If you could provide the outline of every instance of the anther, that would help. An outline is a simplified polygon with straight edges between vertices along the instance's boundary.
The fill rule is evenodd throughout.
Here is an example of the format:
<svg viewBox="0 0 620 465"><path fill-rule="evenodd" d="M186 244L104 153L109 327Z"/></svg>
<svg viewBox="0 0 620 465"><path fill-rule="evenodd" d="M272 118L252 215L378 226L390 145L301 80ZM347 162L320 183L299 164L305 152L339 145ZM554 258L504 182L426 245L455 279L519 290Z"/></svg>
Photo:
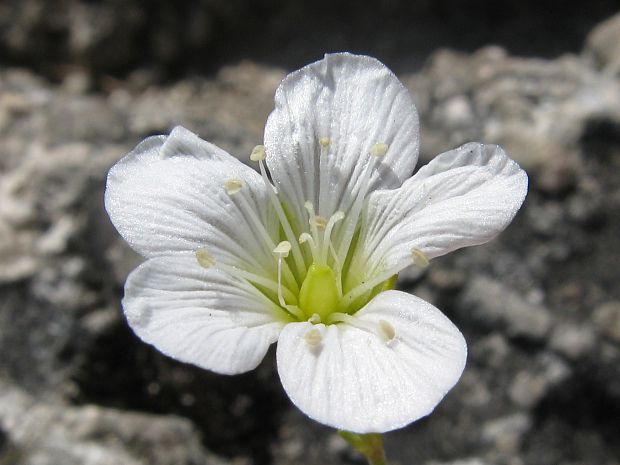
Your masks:
<svg viewBox="0 0 620 465"><path fill-rule="evenodd" d="M259 145L255 146L250 155L250 160L253 161L260 161L265 160L266 156L266 150L264 145Z"/></svg>
<svg viewBox="0 0 620 465"><path fill-rule="evenodd" d="M208 250L205 248L197 250L195 253L198 262L201 266L205 268L209 268L215 264L215 260Z"/></svg>
<svg viewBox="0 0 620 465"><path fill-rule="evenodd" d="M385 155L387 152L389 147L388 144L384 143L375 143L370 149L370 154L377 157L381 157Z"/></svg>
<svg viewBox="0 0 620 465"><path fill-rule="evenodd" d="M312 315L307 321L313 324L318 324L322 322L320 315L316 314L318 313L313 313Z"/></svg>
<svg viewBox="0 0 620 465"><path fill-rule="evenodd" d="M306 332L304 336L304 339L310 348L315 348L319 346L322 342L323 338L321 332L317 328L313 328Z"/></svg>
<svg viewBox="0 0 620 465"><path fill-rule="evenodd" d="M310 217L309 222L310 226L315 226L319 229L325 229L326 225L327 225L327 221L324 217L317 215L318 216Z"/></svg>
<svg viewBox="0 0 620 465"><path fill-rule="evenodd" d="M420 249L414 248L411 253L412 259L414 264L420 268L424 268L428 266L429 264L429 260L425 255Z"/></svg>
<svg viewBox="0 0 620 465"><path fill-rule="evenodd" d="M232 195L240 191L244 185L244 181L237 179L231 179L226 181L225 181L224 185L225 191L226 189L227 194Z"/></svg>
<svg viewBox="0 0 620 465"><path fill-rule="evenodd" d="M319 139L319 143L321 147L325 148L329 146L331 142L330 138L328 137L322 137Z"/></svg>
<svg viewBox="0 0 620 465"><path fill-rule="evenodd" d="M303 244L308 241L313 241L312 237L309 233L305 233L305 232L301 234L300 235L298 240L299 242L299 244Z"/></svg>
<svg viewBox="0 0 620 465"><path fill-rule="evenodd" d="M290 242L286 241L282 241L273 249L273 253L277 255L281 258L285 258L288 257L289 253L290 252L292 247Z"/></svg>
<svg viewBox="0 0 620 465"><path fill-rule="evenodd" d="M387 321L382 319L378 321L378 333L381 338L386 342L390 342L395 339L396 335L395 328Z"/></svg>

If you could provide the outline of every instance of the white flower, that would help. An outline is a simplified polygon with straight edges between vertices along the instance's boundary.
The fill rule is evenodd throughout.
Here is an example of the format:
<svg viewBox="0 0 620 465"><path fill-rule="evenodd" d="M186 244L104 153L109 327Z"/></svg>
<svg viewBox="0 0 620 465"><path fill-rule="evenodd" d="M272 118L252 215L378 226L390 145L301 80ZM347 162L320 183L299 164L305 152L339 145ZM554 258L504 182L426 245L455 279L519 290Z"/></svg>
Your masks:
<svg viewBox="0 0 620 465"><path fill-rule="evenodd" d="M409 265L426 266L431 259L462 247L487 242L507 226L525 199L528 176L497 146L471 143L440 155L411 178L418 152L418 116L407 90L383 64L370 57L336 53L286 76L275 95L275 109L266 123L264 146L256 146L250 158L259 163L261 174L185 129L177 126L169 136L149 137L111 169L107 183L105 206L118 231L146 260L127 279L123 306L129 323L138 336L171 357L224 374L241 373L256 368L273 342L277 341L277 365L282 384L295 405L313 419L336 428L360 433L392 431L428 414L460 378L466 360L466 344L460 332L438 309L413 295L391 290L397 273Z"/></svg>

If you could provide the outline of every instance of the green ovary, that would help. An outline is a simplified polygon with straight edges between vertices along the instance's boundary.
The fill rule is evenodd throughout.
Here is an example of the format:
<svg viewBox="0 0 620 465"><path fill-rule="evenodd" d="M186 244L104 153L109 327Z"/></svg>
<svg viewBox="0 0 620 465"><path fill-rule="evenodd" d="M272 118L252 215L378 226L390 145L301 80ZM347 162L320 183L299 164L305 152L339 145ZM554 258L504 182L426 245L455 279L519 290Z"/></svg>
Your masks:
<svg viewBox="0 0 620 465"><path fill-rule="evenodd" d="M301 287L299 295L299 307L309 319L316 313L323 320L337 309L339 302L339 294L335 275L332 269L326 265L319 265L314 262L310 267Z"/></svg>
<svg viewBox="0 0 620 465"><path fill-rule="evenodd" d="M317 314L323 323L330 323L329 316L336 312L354 314L379 293L394 288L397 274L351 301L343 301L338 285L337 277L332 268L328 265L313 263L310 267L300 289L298 297L298 306L306 318L310 319Z"/></svg>

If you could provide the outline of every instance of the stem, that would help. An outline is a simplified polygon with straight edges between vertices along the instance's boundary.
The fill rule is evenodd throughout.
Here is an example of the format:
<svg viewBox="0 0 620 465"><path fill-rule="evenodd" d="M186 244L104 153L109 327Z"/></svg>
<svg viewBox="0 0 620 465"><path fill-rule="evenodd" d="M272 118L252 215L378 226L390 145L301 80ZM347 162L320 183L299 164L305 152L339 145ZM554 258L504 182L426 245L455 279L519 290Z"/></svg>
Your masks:
<svg viewBox="0 0 620 465"><path fill-rule="evenodd" d="M367 460L369 465L387 465L387 462L383 445L382 437L379 433L360 434L343 431L339 431L338 434L349 443L349 445L362 454Z"/></svg>

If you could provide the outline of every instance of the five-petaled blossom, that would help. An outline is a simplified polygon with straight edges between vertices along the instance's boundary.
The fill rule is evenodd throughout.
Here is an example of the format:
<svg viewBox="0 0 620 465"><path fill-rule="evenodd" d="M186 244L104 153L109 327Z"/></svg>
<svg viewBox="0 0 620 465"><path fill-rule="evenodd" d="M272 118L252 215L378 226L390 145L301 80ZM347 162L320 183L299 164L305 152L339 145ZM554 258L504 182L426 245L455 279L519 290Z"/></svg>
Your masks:
<svg viewBox="0 0 620 465"><path fill-rule="evenodd" d="M129 324L138 336L173 358L224 374L243 373L256 367L276 340L278 376L293 403L311 418L336 428L360 433L389 431L429 414L460 377L465 365L467 346L459 330L434 306L410 294L392 290L398 272L409 266L424 267L433 258L462 247L487 242L507 226L523 202L527 189L527 174L497 146L470 143L440 155L412 176L419 149L418 117L408 91L386 67L372 57L332 54L285 77L275 95L275 107L266 124L263 144L253 149L250 159L258 164L260 173L180 126L168 136L149 137L110 170L104 203L115 226L130 245L147 259L127 279L123 306Z"/></svg>

